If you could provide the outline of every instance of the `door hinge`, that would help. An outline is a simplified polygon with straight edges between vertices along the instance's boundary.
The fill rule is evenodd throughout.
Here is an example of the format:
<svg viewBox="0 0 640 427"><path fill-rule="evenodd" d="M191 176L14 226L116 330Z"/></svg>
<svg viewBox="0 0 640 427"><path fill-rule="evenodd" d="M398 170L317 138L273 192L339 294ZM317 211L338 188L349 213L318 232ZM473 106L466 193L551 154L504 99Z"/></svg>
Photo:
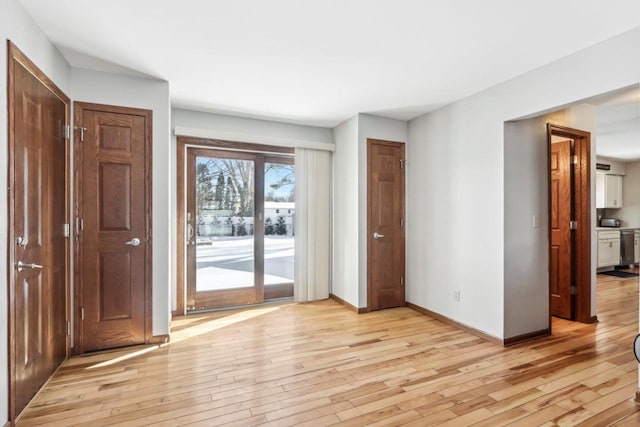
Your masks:
<svg viewBox="0 0 640 427"><path fill-rule="evenodd" d="M80 130L80 142L84 142L84 133L87 129L87 128L75 126L74 129L79 130Z"/></svg>
<svg viewBox="0 0 640 427"><path fill-rule="evenodd" d="M400 160L400 168L403 169L404 167L404 162L405 162L404 160Z"/></svg>
<svg viewBox="0 0 640 427"><path fill-rule="evenodd" d="M64 138L66 139L70 139L71 137L71 126L69 125L64 125Z"/></svg>
<svg viewBox="0 0 640 427"><path fill-rule="evenodd" d="M402 218L400 218L400 227L403 228L404 226L404 219Z"/></svg>
<svg viewBox="0 0 640 427"><path fill-rule="evenodd" d="M71 323L70 321L66 321L66 332L67 336L70 336L71 334Z"/></svg>
<svg viewBox="0 0 640 427"><path fill-rule="evenodd" d="M571 158L571 162L573 165L577 165L578 163L578 156L576 155L572 155Z"/></svg>
<svg viewBox="0 0 640 427"><path fill-rule="evenodd" d="M571 295L577 295L577 290L576 286L571 286Z"/></svg>
<svg viewBox="0 0 640 427"><path fill-rule="evenodd" d="M577 221L573 220L571 222L570 220L569 228L572 230L576 230L578 228L578 224Z"/></svg>
<svg viewBox="0 0 640 427"><path fill-rule="evenodd" d="M400 284L403 285L404 285L404 278L402 275L400 279Z"/></svg>
<svg viewBox="0 0 640 427"><path fill-rule="evenodd" d="M64 231L64 237L68 238L69 236L70 238L70 225L68 224L64 224L63 233Z"/></svg>
<svg viewBox="0 0 640 427"><path fill-rule="evenodd" d="M80 312L81 316L81 320L84 320L85 318L85 311L83 306L80 310L81 314Z"/></svg>

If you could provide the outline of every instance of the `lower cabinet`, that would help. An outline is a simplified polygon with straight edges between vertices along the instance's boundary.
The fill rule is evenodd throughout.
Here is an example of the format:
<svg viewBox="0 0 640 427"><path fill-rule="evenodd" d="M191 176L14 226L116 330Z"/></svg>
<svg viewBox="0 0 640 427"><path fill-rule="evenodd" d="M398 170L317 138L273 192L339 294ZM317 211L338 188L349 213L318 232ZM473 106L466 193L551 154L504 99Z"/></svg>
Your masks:
<svg viewBox="0 0 640 427"><path fill-rule="evenodd" d="M619 231L599 231L598 235L597 268L615 266L620 265L620 235Z"/></svg>
<svg viewBox="0 0 640 427"><path fill-rule="evenodd" d="M636 230L634 234L634 263L639 263L640 261L640 231Z"/></svg>

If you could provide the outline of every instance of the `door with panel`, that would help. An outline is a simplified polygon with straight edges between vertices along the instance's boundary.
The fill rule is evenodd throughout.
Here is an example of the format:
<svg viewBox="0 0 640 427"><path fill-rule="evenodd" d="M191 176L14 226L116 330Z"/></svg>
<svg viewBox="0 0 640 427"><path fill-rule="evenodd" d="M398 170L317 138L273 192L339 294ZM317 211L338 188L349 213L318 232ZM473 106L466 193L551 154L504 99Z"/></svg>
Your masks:
<svg viewBox="0 0 640 427"><path fill-rule="evenodd" d="M9 47L9 219L9 260L13 267L10 271L9 302L10 358L10 418L14 419L67 355L67 295L68 245L66 237L67 209L67 169L68 141L65 130L69 114L69 99L30 61L10 42Z"/></svg>
<svg viewBox="0 0 640 427"><path fill-rule="evenodd" d="M549 317L555 316L586 323L593 323L598 321L592 306L591 221L591 188L590 133L581 130L559 126L547 123L548 165L548 206L549 216L548 235L549 265L548 269Z"/></svg>
<svg viewBox="0 0 640 427"><path fill-rule="evenodd" d="M82 103L76 103L75 108L78 145L77 158L79 183L76 204L78 220L79 289L77 293L80 334L76 347L81 352L145 343L150 337L151 286L151 246L150 137L151 111Z"/></svg>
<svg viewBox="0 0 640 427"><path fill-rule="evenodd" d="M367 257L368 299L368 310L377 310L405 305L405 286L404 282L405 266L405 245L404 222L405 188L404 163L404 144L395 142L367 140L368 154L368 207L368 253Z"/></svg>
<svg viewBox="0 0 640 427"><path fill-rule="evenodd" d="M551 315L571 319L572 315L572 297L571 293L572 283L572 246L570 223L572 219L571 205L572 197L571 185L572 179L571 160L572 140L551 143L550 166L550 221L551 237L550 260L550 293Z"/></svg>

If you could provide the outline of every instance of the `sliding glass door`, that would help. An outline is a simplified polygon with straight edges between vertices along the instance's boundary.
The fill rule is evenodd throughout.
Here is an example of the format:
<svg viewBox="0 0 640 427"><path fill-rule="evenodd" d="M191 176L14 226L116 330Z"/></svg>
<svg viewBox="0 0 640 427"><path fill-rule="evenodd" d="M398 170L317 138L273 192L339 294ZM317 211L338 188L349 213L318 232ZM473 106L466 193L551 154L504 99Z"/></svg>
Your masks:
<svg viewBox="0 0 640 427"><path fill-rule="evenodd" d="M293 158L282 156L269 156L264 154L189 147L186 154L186 211L185 215L187 311L192 311L259 303L266 300L293 296L293 228L295 217L295 205L293 197L295 185Z"/></svg>
<svg viewBox="0 0 640 427"><path fill-rule="evenodd" d="M295 246L294 237L295 209L295 167L293 158L279 157L265 157L264 192L265 196L264 207L264 282L266 299L273 299L293 296L294 266L294 250Z"/></svg>

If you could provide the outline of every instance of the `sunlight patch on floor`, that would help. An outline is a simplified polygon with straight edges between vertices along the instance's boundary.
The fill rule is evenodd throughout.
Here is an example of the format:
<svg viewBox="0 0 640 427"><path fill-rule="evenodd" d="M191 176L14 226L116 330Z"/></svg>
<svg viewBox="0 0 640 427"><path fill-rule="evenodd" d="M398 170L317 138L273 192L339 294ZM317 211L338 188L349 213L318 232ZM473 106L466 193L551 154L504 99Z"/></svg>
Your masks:
<svg viewBox="0 0 640 427"><path fill-rule="evenodd" d="M172 333L170 342L166 344L162 344L163 347L180 342L184 340L210 332L244 321L279 310L282 306L270 306L272 307L254 308L238 312L224 317L213 319L210 321L188 327L179 331Z"/></svg>
<svg viewBox="0 0 640 427"><path fill-rule="evenodd" d="M109 366L115 364L119 362L133 358L153 351L161 347L158 345L155 345L148 347L129 353L107 360L85 368L85 369L89 370Z"/></svg>

